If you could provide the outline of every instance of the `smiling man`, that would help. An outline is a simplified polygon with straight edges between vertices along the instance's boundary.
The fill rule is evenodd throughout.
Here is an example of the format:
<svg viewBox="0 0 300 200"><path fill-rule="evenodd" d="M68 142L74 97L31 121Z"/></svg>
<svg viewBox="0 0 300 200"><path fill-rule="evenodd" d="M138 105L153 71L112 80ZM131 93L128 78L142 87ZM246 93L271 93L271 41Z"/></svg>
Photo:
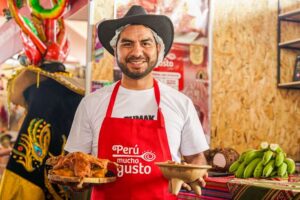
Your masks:
<svg viewBox="0 0 300 200"><path fill-rule="evenodd" d="M101 158L106 158L119 163L120 167L117 174L118 178L116 182L93 187L92 199L133 199L137 200L172 199L177 198L168 192L168 182L162 175L155 163L156 162L172 160L180 163L182 156L187 163L200 164L205 164L206 162L202 152L209 149L196 111L191 100L185 95L154 79L152 73L153 68L160 64L171 48L174 34L173 25L169 18L163 15L148 15L141 6L132 6L123 18L103 21L98 28L98 33L101 43L110 53L116 57L117 63L123 73L120 81L110 86L105 87L85 97L79 105L65 149L69 152L79 151L92 154Z"/></svg>
<svg viewBox="0 0 300 200"><path fill-rule="evenodd" d="M117 47L117 54L116 52L118 66L119 66L124 74L130 78L136 80L143 78L149 74L155 66L157 62L157 54L160 50L160 45L157 44L150 29L142 25L133 25L125 28L120 35L119 41Z"/></svg>

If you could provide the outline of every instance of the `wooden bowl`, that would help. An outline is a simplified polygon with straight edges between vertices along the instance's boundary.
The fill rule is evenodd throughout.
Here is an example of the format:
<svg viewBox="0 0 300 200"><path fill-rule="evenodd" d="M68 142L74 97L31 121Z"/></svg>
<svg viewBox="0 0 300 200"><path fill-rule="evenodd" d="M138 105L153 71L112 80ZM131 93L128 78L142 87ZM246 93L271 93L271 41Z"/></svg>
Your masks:
<svg viewBox="0 0 300 200"><path fill-rule="evenodd" d="M178 195L183 183L188 183L196 194L201 195L201 188L197 180L204 177L203 176L208 172L206 171L212 167L208 165L204 165L182 164L173 164L166 162L156 162L155 164L159 167L161 172L162 172L163 176L169 180L169 192L173 194Z"/></svg>
<svg viewBox="0 0 300 200"><path fill-rule="evenodd" d="M101 178L93 177L86 177L82 179L81 179L78 177L70 177L48 174L48 178L50 181L50 182L62 185L76 185L78 189L79 188L83 188L81 187L85 184L90 184L95 185L108 183L113 182L116 180L116 177L105 177Z"/></svg>

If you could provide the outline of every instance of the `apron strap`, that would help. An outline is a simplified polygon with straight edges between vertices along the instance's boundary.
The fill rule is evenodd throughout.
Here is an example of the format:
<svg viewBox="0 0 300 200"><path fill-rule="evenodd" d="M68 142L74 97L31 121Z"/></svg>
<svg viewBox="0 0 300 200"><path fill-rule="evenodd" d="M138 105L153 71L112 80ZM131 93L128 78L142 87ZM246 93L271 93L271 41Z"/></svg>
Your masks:
<svg viewBox="0 0 300 200"><path fill-rule="evenodd" d="M112 112L114 104L117 94L119 88L121 84L121 83L120 79L116 84L113 90L110 100L107 110L106 115L106 117L111 117Z"/></svg>
<svg viewBox="0 0 300 200"><path fill-rule="evenodd" d="M159 87L157 81L158 80L153 79L154 83L154 88L155 98L159 109L160 103L160 92Z"/></svg>
<svg viewBox="0 0 300 200"><path fill-rule="evenodd" d="M153 78L154 86L154 91L155 97L157 104L158 108L157 115L157 119L160 123L162 128L163 126L164 128L164 122L161 111L160 106L160 92L158 84L156 80L154 79ZM119 88L121 84L121 81L118 81L115 86L112 93L108 107L106 114L106 117L111 117L113 108L116 98Z"/></svg>
<svg viewBox="0 0 300 200"><path fill-rule="evenodd" d="M157 104L158 108L157 113L157 119L160 123L161 127L165 127L164 120L164 118L163 118L160 106L160 92L158 84L158 82L154 79L153 78L154 82L154 91Z"/></svg>

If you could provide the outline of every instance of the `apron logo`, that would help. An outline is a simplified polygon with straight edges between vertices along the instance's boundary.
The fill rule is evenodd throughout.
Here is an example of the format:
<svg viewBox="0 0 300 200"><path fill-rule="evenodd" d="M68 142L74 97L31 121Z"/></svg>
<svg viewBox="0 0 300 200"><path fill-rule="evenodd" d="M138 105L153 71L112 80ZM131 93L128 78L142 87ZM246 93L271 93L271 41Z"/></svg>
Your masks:
<svg viewBox="0 0 300 200"><path fill-rule="evenodd" d="M141 155L138 145L136 145L133 147L125 147L122 145L113 145L112 147L113 153L112 157L116 158L116 162L121 165L118 169L118 177L122 177L125 174L150 174L152 170L151 166L149 165L145 165L140 161L143 160L147 162L153 162L156 158L156 154L150 151L144 151Z"/></svg>

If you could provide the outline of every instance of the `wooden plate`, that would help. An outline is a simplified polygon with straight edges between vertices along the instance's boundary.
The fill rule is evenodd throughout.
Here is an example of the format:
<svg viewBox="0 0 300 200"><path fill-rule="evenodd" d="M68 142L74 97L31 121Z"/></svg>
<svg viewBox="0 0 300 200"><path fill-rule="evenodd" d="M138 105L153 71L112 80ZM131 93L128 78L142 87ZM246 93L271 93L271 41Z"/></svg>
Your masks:
<svg viewBox="0 0 300 200"><path fill-rule="evenodd" d="M203 165L187 164L176 164L164 162L156 162L155 164L162 167L176 168L180 168L195 169L209 169L212 167L208 165Z"/></svg>
<svg viewBox="0 0 300 200"><path fill-rule="evenodd" d="M50 174L48 174L48 178L50 181L62 184L74 183L78 183L80 182L80 178L78 177L69 177L56 175ZM102 178L84 178L82 183L97 184L101 184L113 182L116 180L116 177L106 177Z"/></svg>

